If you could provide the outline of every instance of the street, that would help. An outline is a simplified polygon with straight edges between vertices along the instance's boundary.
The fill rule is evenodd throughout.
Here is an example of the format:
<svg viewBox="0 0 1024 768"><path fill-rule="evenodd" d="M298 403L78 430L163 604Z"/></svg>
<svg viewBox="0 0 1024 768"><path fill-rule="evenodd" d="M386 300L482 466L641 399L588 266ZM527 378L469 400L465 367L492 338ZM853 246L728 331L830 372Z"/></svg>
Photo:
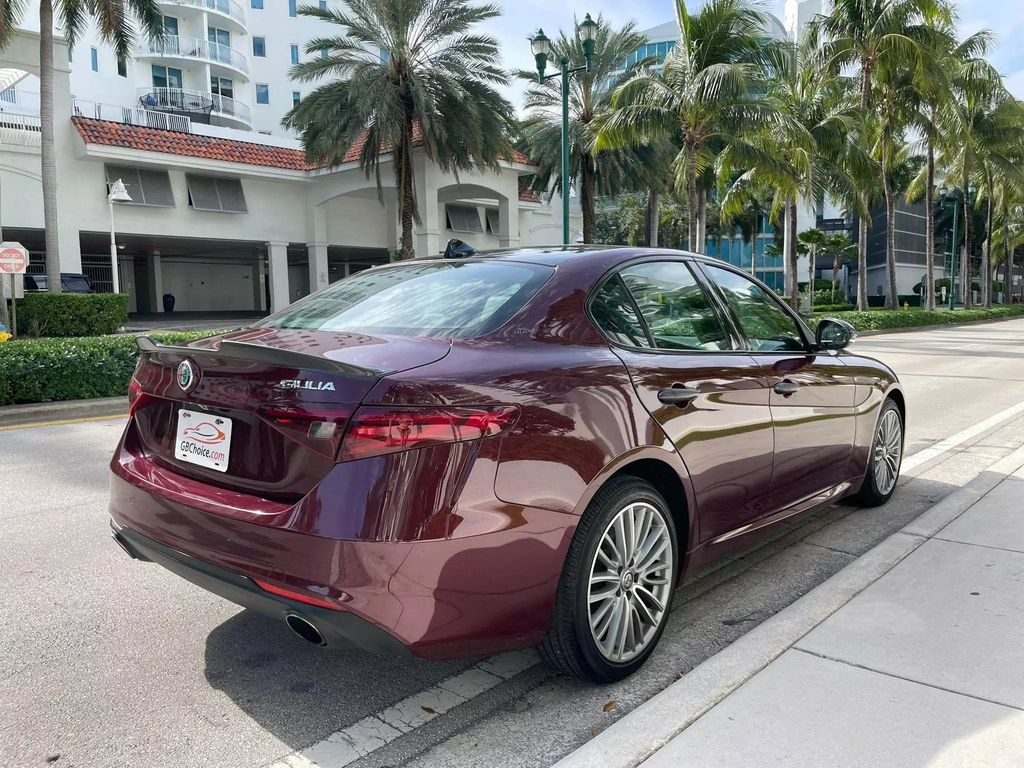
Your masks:
<svg viewBox="0 0 1024 768"><path fill-rule="evenodd" d="M233 767L382 766L548 766L757 625L794 601L1024 442L1024 319L992 324L884 335L857 340L853 351L882 359L898 373L907 393L907 456L900 486L889 505L868 511L839 504L782 531L774 540L681 588L664 638L647 664L625 682L599 687L553 675L530 650L482 661L435 663L316 648L297 639L285 625L240 609L155 566L132 561L110 541L106 502L107 466L123 425L123 416L63 425L0 430L0 522L0 563L0 765Z"/></svg>

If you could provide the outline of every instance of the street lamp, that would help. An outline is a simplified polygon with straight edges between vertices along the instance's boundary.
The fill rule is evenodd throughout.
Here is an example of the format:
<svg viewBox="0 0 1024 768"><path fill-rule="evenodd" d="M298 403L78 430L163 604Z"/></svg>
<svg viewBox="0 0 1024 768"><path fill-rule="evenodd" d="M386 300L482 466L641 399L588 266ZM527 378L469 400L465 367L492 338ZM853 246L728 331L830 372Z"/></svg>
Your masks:
<svg viewBox="0 0 1024 768"><path fill-rule="evenodd" d="M542 29L538 29L537 33L529 38L538 74L538 83L561 76L562 122L561 145L561 172L562 186L561 190L563 215L563 247L570 246L569 205L569 78L574 73L590 70L596 46L596 37L599 26L587 12L583 21L576 28L576 33L582 44L585 60L585 66L570 67L570 62L565 52L559 59L560 71L546 76L545 71L551 51L551 42Z"/></svg>
<svg viewBox="0 0 1024 768"><path fill-rule="evenodd" d="M110 251L112 272L113 294L120 294L117 247L115 238L114 215L114 202L129 202L133 201L120 177L111 185L108 197L108 202L110 217Z"/></svg>
<svg viewBox="0 0 1024 768"><path fill-rule="evenodd" d="M956 285L958 268L957 261L957 247L959 232L959 217L960 207L964 200L963 192L958 188L950 189L946 184L940 188L940 205L947 210L952 206L953 220L950 245L949 264L949 276L950 284L949 288L948 307L951 311L955 309ZM976 185L972 182L968 187L968 205L973 206L977 191ZM970 290L970 276L968 268L965 280L965 293ZM965 243L965 247L970 245Z"/></svg>

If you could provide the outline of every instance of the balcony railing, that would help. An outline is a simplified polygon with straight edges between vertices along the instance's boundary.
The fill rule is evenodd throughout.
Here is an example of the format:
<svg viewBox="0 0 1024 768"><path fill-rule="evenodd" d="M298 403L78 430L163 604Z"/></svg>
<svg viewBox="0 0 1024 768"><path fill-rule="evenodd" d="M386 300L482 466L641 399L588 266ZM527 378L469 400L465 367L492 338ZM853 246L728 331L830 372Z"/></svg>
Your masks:
<svg viewBox="0 0 1024 768"><path fill-rule="evenodd" d="M175 112L193 116L214 113L229 117L251 125L252 121L251 110L249 106L232 98L213 93L198 90L178 88L154 88L138 89L139 106L144 109Z"/></svg>
<svg viewBox="0 0 1024 768"><path fill-rule="evenodd" d="M247 74L249 70L247 58L240 52L228 46L200 38L177 36L168 36L160 39L142 41L137 48L140 55L150 55L193 58L222 64Z"/></svg>
<svg viewBox="0 0 1024 768"><path fill-rule="evenodd" d="M231 18L244 26L246 21L245 13L242 5L234 0L160 0L160 2L167 4L197 8L203 10L218 12Z"/></svg>
<svg viewBox="0 0 1024 768"><path fill-rule="evenodd" d="M0 145L29 146L39 146L41 141L41 123L38 115L28 115L5 112L0 114Z"/></svg>
<svg viewBox="0 0 1024 768"><path fill-rule="evenodd" d="M33 115L39 114L40 96L38 92L26 91L13 87L0 92L0 112Z"/></svg>
<svg viewBox="0 0 1024 768"><path fill-rule="evenodd" d="M187 133L191 133L191 120L187 116L154 111L138 107L130 107L73 99L72 104L72 112L74 116L110 121L125 124Z"/></svg>

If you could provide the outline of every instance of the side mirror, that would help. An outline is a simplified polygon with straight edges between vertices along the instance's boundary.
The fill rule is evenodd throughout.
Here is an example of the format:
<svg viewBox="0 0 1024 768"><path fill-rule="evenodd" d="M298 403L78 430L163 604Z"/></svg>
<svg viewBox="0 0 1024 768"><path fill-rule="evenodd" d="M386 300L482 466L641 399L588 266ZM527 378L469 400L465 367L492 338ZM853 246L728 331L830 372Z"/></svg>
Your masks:
<svg viewBox="0 0 1024 768"><path fill-rule="evenodd" d="M823 318L817 326L815 337L817 345L821 350L838 350L846 347L858 336L855 328L847 321L836 318Z"/></svg>

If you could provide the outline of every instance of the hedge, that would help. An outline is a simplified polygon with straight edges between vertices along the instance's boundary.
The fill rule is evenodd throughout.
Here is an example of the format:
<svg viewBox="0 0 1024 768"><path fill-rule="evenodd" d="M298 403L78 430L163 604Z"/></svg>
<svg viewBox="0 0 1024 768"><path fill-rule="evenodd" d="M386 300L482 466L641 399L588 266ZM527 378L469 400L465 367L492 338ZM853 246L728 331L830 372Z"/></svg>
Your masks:
<svg viewBox="0 0 1024 768"><path fill-rule="evenodd" d="M136 364L138 353L135 337L130 335L116 335L75 338L23 339L0 344L0 405L44 402L118 396L127 394L128 383ZM150 333L154 340L169 344L181 344L214 334L220 331Z"/></svg>
<svg viewBox="0 0 1024 768"><path fill-rule="evenodd" d="M899 310L858 312L832 312L828 316L843 319L851 323L858 331L880 330L913 327L951 325L984 320L994 320L1017 317L1024 317L1024 305L1018 304L1007 306L999 306L988 309L957 310L953 312L941 310L932 312L916 310L912 311ZM824 316L818 314L807 320L813 329Z"/></svg>
<svg viewBox="0 0 1024 768"><path fill-rule="evenodd" d="M126 294L81 294L40 292L27 294L17 301L18 333L33 336L60 337L82 337L106 335L113 333L126 324L129 298Z"/></svg>

